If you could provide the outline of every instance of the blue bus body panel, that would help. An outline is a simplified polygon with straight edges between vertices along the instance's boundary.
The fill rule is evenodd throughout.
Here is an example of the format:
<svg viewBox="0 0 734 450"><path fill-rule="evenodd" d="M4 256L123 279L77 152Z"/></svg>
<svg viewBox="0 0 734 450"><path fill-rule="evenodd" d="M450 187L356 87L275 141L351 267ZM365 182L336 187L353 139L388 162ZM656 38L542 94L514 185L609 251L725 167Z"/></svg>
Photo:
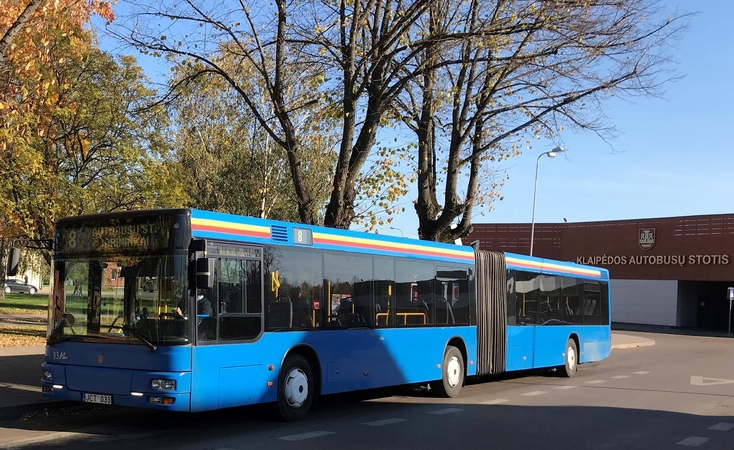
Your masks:
<svg viewBox="0 0 734 450"><path fill-rule="evenodd" d="M467 362L467 369L470 375L477 374L473 355L477 354L475 328L467 326L454 328L366 329L264 333L258 342L247 344L204 345L193 348L192 411L200 411L232 406L275 401L277 397L278 373L287 352L295 347L304 346L313 349L319 357L319 367L314 370L314 377L320 372L321 394L329 394L396 385L431 381L441 378L441 368L445 345L455 336L464 340L471 363Z"/></svg>
<svg viewBox="0 0 734 450"><path fill-rule="evenodd" d="M45 361L42 366L42 371L51 371L52 381L41 381L44 388L50 390L54 385L53 392L43 392L45 397L63 400L83 401L83 394L87 393L112 395L114 405L146 407L157 407L168 410L188 411L190 407L191 385L191 346L160 346L156 352L151 352L147 347L140 345L64 342L47 346ZM155 378L176 380L177 386L175 392L157 391L150 390L150 381ZM173 405L148 405L148 397L165 395L176 399ZM131 392L141 393L143 396L132 396Z"/></svg>
<svg viewBox="0 0 734 450"><path fill-rule="evenodd" d="M507 344L506 371L521 370L532 368L533 361L535 326L507 326Z"/></svg>
<svg viewBox="0 0 734 450"><path fill-rule="evenodd" d="M578 329L580 344L579 353L580 351L579 362L582 363L594 362L602 360L610 356L612 348L611 341L611 330L609 326L585 326Z"/></svg>
<svg viewBox="0 0 734 450"><path fill-rule="evenodd" d="M565 363L565 345L571 335L577 335L579 343L579 363L598 361L607 357L611 352L611 338L609 325L552 325L550 326L535 326L535 356L533 367L537 368L561 366Z"/></svg>
<svg viewBox="0 0 734 450"><path fill-rule="evenodd" d="M567 340L573 335L577 336L579 343L579 363L585 363L597 361L607 358L611 353L611 331L608 325L553 325L543 326L523 325L513 326L507 326L507 353L506 370L510 371L561 366L565 364L565 348Z"/></svg>

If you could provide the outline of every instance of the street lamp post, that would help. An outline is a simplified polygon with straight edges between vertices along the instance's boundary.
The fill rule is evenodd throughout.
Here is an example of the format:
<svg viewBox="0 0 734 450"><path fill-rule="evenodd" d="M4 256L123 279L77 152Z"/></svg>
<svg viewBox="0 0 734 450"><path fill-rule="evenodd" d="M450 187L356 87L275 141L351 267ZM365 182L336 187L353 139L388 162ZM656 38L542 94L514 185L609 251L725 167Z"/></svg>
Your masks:
<svg viewBox="0 0 734 450"><path fill-rule="evenodd" d="M401 235L401 237L404 237L404 234L401 229L398 229L400 228L390 226L389 229L399 231Z"/></svg>
<svg viewBox="0 0 734 450"><path fill-rule="evenodd" d="M538 157L536 161L536 166L534 186L533 204L531 224L530 248L529 255L532 256L533 254L534 239L535 217L535 212L537 189L538 172L539 164L540 159L544 156L551 158L553 158L559 153L565 152L563 147L556 147L550 151L542 153Z"/></svg>

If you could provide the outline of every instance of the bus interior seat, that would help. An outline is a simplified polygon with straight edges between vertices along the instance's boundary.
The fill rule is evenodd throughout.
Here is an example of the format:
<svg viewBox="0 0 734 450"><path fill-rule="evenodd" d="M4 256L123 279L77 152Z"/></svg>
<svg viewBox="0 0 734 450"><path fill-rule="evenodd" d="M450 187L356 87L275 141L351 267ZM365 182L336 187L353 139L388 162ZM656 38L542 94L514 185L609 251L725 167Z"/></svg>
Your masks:
<svg viewBox="0 0 734 450"><path fill-rule="evenodd" d="M297 298L292 301L293 315L295 325L299 327L313 327L313 321L311 313L311 305L309 301L305 298L301 297L302 298Z"/></svg>
<svg viewBox="0 0 734 450"><path fill-rule="evenodd" d="M361 317L361 315L355 312L355 304L353 300L345 298L341 300L339 307L337 311L340 324L346 326L365 326L365 319Z"/></svg>
<svg viewBox="0 0 734 450"><path fill-rule="evenodd" d="M216 317L203 317L198 320L198 325L197 334L199 340L214 340L216 337Z"/></svg>
<svg viewBox="0 0 734 450"><path fill-rule="evenodd" d="M436 319L438 324L452 324L456 323L452 308L450 303L444 297L440 297L438 302L436 306Z"/></svg>
<svg viewBox="0 0 734 450"><path fill-rule="evenodd" d="M291 301L280 301L269 304L269 315L268 313L269 321L269 328L288 328L292 327L293 313L293 306Z"/></svg>

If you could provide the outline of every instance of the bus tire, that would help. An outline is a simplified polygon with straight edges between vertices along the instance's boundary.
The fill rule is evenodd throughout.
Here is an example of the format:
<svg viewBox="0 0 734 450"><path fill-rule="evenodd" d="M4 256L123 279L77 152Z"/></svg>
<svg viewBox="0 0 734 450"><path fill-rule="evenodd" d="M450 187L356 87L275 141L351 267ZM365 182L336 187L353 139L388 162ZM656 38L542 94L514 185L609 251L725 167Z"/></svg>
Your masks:
<svg viewBox="0 0 734 450"><path fill-rule="evenodd" d="M560 367L560 371L561 375L569 378L574 376L576 374L578 367L578 349L575 340L571 338L569 338L566 345L565 358L565 365Z"/></svg>
<svg viewBox="0 0 734 450"><path fill-rule="evenodd" d="M463 357L459 349L453 346L447 346L444 356L442 366L442 379L438 381L431 383L431 388L435 390L440 397L453 398L458 396L464 383L464 378L465 370Z"/></svg>
<svg viewBox="0 0 734 450"><path fill-rule="evenodd" d="M277 412L279 417L285 421L297 421L304 417L307 413L313 401L316 386L313 379L313 373L309 363L305 358L297 354L292 354L287 356L281 368L279 376L277 403Z"/></svg>

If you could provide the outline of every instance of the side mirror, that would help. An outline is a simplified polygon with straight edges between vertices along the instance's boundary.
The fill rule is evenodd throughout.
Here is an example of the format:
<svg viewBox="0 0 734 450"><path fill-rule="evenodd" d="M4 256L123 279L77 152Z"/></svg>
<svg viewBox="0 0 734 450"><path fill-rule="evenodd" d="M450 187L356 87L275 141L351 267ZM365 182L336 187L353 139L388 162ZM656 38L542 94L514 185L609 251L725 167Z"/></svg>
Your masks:
<svg viewBox="0 0 734 450"><path fill-rule="evenodd" d="M213 285L215 266L215 259L211 258L198 258L196 261L196 288L203 289L211 289Z"/></svg>
<svg viewBox="0 0 734 450"><path fill-rule="evenodd" d="M18 268L20 259L20 249L13 247L10 251L8 258L7 267L7 276L12 277L16 276L18 272Z"/></svg>
<svg viewBox="0 0 734 450"><path fill-rule="evenodd" d="M193 239L190 244L189 247L189 252L193 253L196 252L206 252L207 248L207 241L204 239Z"/></svg>

